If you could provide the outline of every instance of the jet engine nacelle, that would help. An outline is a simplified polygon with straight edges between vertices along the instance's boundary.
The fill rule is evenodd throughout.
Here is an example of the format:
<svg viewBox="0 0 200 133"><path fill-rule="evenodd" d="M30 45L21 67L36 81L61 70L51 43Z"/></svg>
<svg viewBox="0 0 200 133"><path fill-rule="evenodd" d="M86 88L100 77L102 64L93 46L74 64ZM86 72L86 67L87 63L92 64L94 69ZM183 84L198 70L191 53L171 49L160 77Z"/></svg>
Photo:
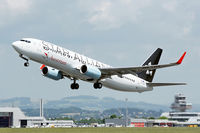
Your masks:
<svg viewBox="0 0 200 133"><path fill-rule="evenodd" d="M50 67L45 67L43 68L42 69L42 73L44 76L54 80L59 80L63 78L63 77L62 73L58 70Z"/></svg>
<svg viewBox="0 0 200 133"><path fill-rule="evenodd" d="M83 65L80 70L80 72L88 77L90 77L92 79L98 80L101 76L101 71L96 67Z"/></svg>

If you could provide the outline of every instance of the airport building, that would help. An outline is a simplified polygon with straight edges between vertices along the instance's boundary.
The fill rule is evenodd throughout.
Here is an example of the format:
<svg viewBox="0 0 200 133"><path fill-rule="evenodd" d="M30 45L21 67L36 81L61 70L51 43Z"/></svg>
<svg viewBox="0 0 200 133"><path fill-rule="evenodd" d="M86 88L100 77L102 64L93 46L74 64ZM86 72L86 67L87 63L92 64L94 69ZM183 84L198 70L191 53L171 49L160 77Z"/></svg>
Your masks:
<svg viewBox="0 0 200 133"><path fill-rule="evenodd" d="M122 118L123 119L115 118L113 119L105 119L105 126L108 127L125 127L127 124L127 122L129 126L130 120L129 118L126 122L126 119Z"/></svg>
<svg viewBox="0 0 200 133"><path fill-rule="evenodd" d="M3 109L1 106L0 111L0 127L20 127L20 119L25 117L24 113L18 108L3 107Z"/></svg>
<svg viewBox="0 0 200 133"><path fill-rule="evenodd" d="M169 112L165 112L161 114L161 117L165 117L168 119L140 119L130 118L127 120L128 122L128 127L169 127L200 127L200 112L188 112L186 111L192 108L192 104L186 102L186 97L182 94L177 94L174 99L175 99L173 103L171 105L171 111ZM112 126L117 127L121 126L121 127L125 126L126 120L122 119L107 119L105 124L107 127Z"/></svg>
<svg viewBox="0 0 200 133"><path fill-rule="evenodd" d="M1 107L0 110L0 127L24 127L36 125L38 126L46 120L42 117L26 117L22 111L21 110L21 109L14 107Z"/></svg>
<svg viewBox="0 0 200 133"><path fill-rule="evenodd" d="M186 97L182 94L176 94L174 100L175 98L174 103L171 104L171 107L172 111L170 112L165 112L160 115L166 117L167 117L169 121L175 121L178 122L174 125L177 126L200 126L200 112L188 112L186 111L192 108L192 104L191 103L187 103L186 101Z"/></svg>
<svg viewBox="0 0 200 133"><path fill-rule="evenodd" d="M31 117L25 116L25 115L21 110L20 108L14 107L0 107L0 128L15 128L38 127L74 127L76 126L73 120L46 120L43 116L43 112L42 101L41 99L40 110L40 116L36 117Z"/></svg>
<svg viewBox="0 0 200 133"><path fill-rule="evenodd" d="M105 125L106 127L160 127L160 126L164 127L168 126L166 127L174 127L177 123L177 121L162 120L158 119L152 119L154 120L148 119L141 119L129 118L128 121L127 126L126 125L126 120L124 119L106 119L105 122L106 124Z"/></svg>

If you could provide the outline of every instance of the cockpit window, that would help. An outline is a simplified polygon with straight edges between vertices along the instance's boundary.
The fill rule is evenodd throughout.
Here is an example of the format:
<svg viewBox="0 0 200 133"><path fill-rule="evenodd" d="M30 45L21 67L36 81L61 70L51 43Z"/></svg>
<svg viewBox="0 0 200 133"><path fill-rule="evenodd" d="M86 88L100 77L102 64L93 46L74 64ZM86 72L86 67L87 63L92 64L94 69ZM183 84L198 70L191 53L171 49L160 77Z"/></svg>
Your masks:
<svg viewBox="0 0 200 133"><path fill-rule="evenodd" d="M25 40L21 39L23 40L19 40L27 43L31 43L31 41Z"/></svg>

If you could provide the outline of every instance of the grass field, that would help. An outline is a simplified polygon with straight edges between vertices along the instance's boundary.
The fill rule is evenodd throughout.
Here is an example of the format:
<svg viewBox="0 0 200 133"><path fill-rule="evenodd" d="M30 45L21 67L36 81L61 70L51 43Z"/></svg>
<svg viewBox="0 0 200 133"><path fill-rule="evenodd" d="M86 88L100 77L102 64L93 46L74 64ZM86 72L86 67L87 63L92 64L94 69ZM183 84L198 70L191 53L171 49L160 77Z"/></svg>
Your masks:
<svg viewBox="0 0 200 133"><path fill-rule="evenodd" d="M8 129L0 129L0 133L200 133L200 128L33 128L21 129L14 129L9 128L11 129L6 128Z"/></svg>

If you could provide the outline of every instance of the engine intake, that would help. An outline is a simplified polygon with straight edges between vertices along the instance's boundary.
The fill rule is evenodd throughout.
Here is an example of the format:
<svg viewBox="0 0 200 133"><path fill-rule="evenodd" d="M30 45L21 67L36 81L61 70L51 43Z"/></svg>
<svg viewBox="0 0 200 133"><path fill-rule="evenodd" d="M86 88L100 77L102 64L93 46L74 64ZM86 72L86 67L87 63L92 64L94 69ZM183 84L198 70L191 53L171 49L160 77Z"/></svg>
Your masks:
<svg viewBox="0 0 200 133"><path fill-rule="evenodd" d="M96 67L83 65L80 70L81 73L92 79L98 80L101 76L101 71Z"/></svg>
<svg viewBox="0 0 200 133"><path fill-rule="evenodd" d="M54 80L59 80L63 78L63 77L62 73L58 70L50 67L45 67L42 69L42 73L44 76Z"/></svg>

